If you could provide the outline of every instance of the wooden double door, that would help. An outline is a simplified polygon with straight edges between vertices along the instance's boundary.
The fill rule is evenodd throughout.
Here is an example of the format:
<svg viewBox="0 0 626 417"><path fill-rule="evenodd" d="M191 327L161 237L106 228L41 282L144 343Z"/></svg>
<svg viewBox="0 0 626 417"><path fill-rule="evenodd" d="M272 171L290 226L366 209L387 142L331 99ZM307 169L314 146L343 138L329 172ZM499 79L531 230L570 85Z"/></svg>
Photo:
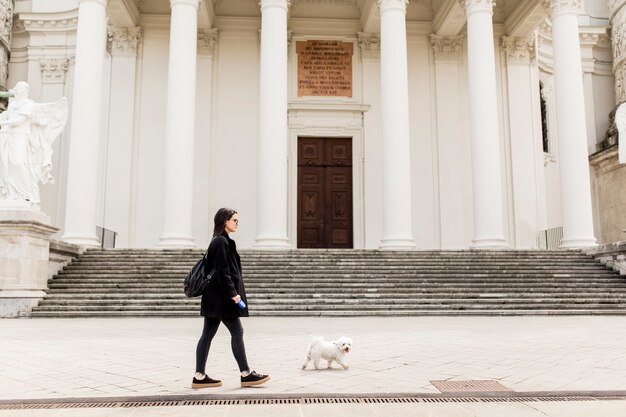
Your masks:
<svg viewBox="0 0 626 417"><path fill-rule="evenodd" d="M297 221L298 227L297 242L298 248L353 248L352 161L352 138L298 138L298 198Z"/></svg>

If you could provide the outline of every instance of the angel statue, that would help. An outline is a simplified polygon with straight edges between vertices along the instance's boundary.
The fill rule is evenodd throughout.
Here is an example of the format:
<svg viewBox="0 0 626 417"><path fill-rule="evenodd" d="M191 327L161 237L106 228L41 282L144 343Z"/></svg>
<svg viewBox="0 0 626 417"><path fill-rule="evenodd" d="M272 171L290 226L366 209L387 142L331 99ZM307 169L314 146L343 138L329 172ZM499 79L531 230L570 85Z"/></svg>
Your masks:
<svg viewBox="0 0 626 417"><path fill-rule="evenodd" d="M30 205L38 206L40 202L38 183L53 183L54 179L51 174L52 164L53 144L64 128L68 117L68 106L66 97L52 103L36 103L28 98L29 88L27 82L19 81L7 95L9 99L7 110L0 114L0 205L4 202L25 202Z"/></svg>

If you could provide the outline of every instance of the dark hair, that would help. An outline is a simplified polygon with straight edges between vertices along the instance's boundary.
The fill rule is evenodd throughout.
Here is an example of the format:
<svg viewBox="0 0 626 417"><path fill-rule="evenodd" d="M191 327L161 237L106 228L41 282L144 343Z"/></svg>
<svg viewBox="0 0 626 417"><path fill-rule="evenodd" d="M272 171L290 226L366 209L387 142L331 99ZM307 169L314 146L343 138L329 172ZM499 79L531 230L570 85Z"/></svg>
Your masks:
<svg viewBox="0 0 626 417"><path fill-rule="evenodd" d="M214 228L213 237L218 236L224 233L226 223L231 217L238 212L234 210L229 208L220 208L216 213L214 219Z"/></svg>

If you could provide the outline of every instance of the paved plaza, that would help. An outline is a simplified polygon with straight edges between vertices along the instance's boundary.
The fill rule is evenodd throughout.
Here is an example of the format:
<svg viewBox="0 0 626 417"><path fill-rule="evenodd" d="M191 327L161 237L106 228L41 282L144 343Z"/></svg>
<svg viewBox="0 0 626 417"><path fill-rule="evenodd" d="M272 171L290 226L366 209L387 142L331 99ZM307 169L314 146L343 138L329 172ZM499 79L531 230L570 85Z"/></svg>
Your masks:
<svg viewBox="0 0 626 417"><path fill-rule="evenodd" d="M255 317L243 319L249 363L257 371L271 374L272 381L256 388L240 389L237 367L230 350L229 335L225 327L220 328L211 348L207 369L209 375L223 380L223 387L198 391L189 388L194 369L195 346L202 327L202 318L32 319L0 320L0 400L16 400L129 397L181 397L209 394L225 398L345 395L357 396L407 394L435 395L441 393L431 381L458 381L481 380L496 381L514 393L565 392L580 394L611 391L622 396L626 395L626 316L530 316L521 317L283 318ZM90 409L89 416L198 415L246 415L254 407L255 414L295 416L320 415L388 415L389 411L418 416L473 416L536 416L626 415L626 400L604 401L477 404L396 404L240 405ZM333 338L344 335L354 338L354 350L348 356L349 370L301 370L308 343L312 334ZM0 416L86 415L82 409L4 411Z"/></svg>

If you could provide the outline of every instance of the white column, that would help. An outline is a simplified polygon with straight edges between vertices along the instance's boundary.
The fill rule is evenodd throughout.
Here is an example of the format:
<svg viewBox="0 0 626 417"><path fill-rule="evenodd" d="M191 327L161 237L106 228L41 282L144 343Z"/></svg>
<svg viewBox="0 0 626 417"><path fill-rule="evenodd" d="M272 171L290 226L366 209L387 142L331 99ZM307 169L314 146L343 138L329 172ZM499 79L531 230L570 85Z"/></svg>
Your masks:
<svg viewBox="0 0 626 417"><path fill-rule="evenodd" d="M541 111L535 105L534 97L539 92L539 86L532 76L532 71L531 67L535 53L534 38L524 38L502 37L502 46L506 57L509 130L511 157L513 212L515 228L511 241L517 249L528 249L536 247L536 235L538 231L538 199L536 162L539 157L543 163L541 136L536 136L537 129L534 120L535 113Z"/></svg>
<svg viewBox="0 0 626 417"><path fill-rule="evenodd" d="M260 88L259 111L259 130L257 196L257 228L256 247L266 249L289 248L287 233L287 146L287 14L290 0L260 0L262 18L261 24Z"/></svg>
<svg viewBox="0 0 626 417"><path fill-rule="evenodd" d="M474 236L472 248L497 248L506 246L503 230L503 214L499 135L498 129L495 63L492 19L493 9L493 0L464 0L467 17L468 65L470 128L472 156Z"/></svg>
<svg viewBox="0 0 626 417"><path fill-rule="evenodd" d="M377 0L380 8L381 31L381 116L383 151L383 235L380 248L394 250L411 249L415 247L412 224L412 201L410 154L408 82L406 24L406 8L409 0Z"/></svg>
<svg viewBox="0 0 626 417"><path fill-rule="evenodd" d="M68 159L68 176L64 234L62 239L71 243L87 246L98 246L95 229L96 225L99 146L103 108L104 62L106 49L107 29L106 12L107 0L79 0L79 9L77 35L75 72L73 86L69 158Z"/></svg>
<svg viewBox="0 0 626 417"><path fill-rule="evenodd" d="M437 133L438 181L439 207L439 220L440 248L445 249L462 249L467 247L466 234L466 225L464 213L464 191L465 183L463 179L465 173L464 152L466 145L463 140L462 127L458 121L462 119L461 106L459 101L460 79L463 40L463 36L443 36L431 35L430 40L434 55Z"/></svg>
<svg viewBox="0 0 626 417"><path fill-rule="evenodd" d="M107 179L105 189L105 215L103 227L118 233L116 240L116 247L128 247L129 243L130 225L131 185L133 172L133 149L134 135L137 52L141 36L141 27L109 27L109 45L111 57L111 84L107 150L106 173Z"/></svg>
<svg viewBox="0 0 626 417"><path fill-rule="evenodd" d="M40 188L41 204L42 211L50 216L53 226L63 229L65 217L66 190L67 182L68 128L53 142L52 169L52 175L55 181ZM71 61L67 58L40 58L39 63L41 74L41 101L46 102L53 102L64 96L66 91L67 75Z"/></svg>
<svg viewBox="0 0 626 417"><path fill-rule="evenodd" d="M218 46L218 28L199 30L198 35L197 90L196 105L197 109L196 126L196 136L194 170L194 206L193 223L197 246L206 248L209 244L211 239L211 234L205 231L213 231L213 220L210 205L211 193L206 191L211 189L211 165L206 163L210 154L210 148L213 128L212 124L213 104L212 99L214 55Z"/></svg>
<svg viewBox="0 0 626 417"><path fill-rule="evenodd" d="M560 247L567 248L588 247L597 245L594 235L586 133L585 110L577 14L581 0L544 0L544 5L552 18L552 37L553 47L556 121L558 136L558 158L560 178L563 228L563 237Z"/></svg>
<svg viewBox="0 0 626 417"><path fill-rule="evenodd" d="M194 140L195 136L197 41L197 13L199 0L170 0L171 12L169 56L166 116L166 138L165 151L163 231L158 245L163 247L195 247L192 233Z"/></svg>

